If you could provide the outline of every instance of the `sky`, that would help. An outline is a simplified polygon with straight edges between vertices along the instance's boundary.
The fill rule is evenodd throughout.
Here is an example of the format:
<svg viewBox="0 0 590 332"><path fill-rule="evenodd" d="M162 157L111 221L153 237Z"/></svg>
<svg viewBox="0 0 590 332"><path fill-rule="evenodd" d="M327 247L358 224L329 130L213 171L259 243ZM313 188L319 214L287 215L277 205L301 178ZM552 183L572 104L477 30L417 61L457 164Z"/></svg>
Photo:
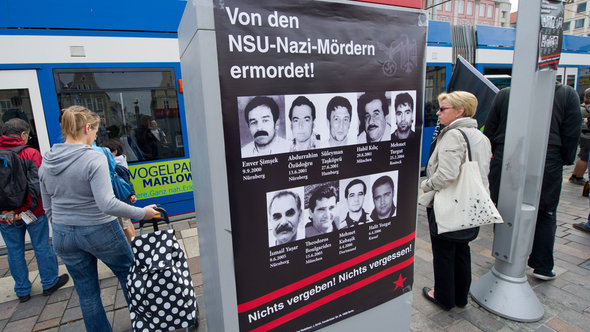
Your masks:
<svg viewBox="0 0 590 332"><path fill-rule="evenodd" d="M510 0L511 4L511 12L516 12L518 8L518 0Z"/></svg>

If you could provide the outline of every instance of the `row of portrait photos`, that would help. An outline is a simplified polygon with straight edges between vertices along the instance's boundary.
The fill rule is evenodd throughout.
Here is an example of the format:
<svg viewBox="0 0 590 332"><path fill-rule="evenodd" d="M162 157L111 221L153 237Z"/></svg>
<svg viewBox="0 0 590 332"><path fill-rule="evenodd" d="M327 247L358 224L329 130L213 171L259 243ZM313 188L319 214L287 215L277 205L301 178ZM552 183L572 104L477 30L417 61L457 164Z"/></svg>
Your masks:
<svg viewBox="0 0 590 332"><path fill-rule="evenodd" d="M266 194L268 218L269 247L291 243L300 240L314 237L380 220L388 219L396 216L397 206L398 170L370 175L302 186L270 192Z"/></svg>
<svg viewBox="0 0 590 332"><path fill-rule="evenodd" d="M285 95L237 97L242 158L359 144L412 139L415 134L415 124L416 114L415 110L416 90L402 91L368 92L329 94Z"/></svg>

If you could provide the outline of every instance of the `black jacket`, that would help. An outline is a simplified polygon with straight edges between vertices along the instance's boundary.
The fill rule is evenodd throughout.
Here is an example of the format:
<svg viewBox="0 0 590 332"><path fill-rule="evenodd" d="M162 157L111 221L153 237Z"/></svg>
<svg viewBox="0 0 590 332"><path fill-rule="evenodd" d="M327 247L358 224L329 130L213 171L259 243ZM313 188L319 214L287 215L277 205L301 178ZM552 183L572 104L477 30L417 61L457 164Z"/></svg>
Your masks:
<svg viewBox="0 0 590 332"><path fill-rule="evenodd" d="M579 99L575 90L569 86L556 83L548 145L559 148L564 164L569 165L575 161L576 151L581 129L581 119ZM500 90L493 101L485 124L484 133L490 140L493 154L497 147L504 145L510 89L510 87Z"/></svg>

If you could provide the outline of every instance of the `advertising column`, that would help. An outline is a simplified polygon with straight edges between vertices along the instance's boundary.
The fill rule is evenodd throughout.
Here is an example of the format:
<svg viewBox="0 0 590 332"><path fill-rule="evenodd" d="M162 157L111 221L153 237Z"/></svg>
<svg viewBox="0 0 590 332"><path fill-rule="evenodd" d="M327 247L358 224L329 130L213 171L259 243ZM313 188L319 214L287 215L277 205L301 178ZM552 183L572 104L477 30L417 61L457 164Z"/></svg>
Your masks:
<svg viewBox="0 0 590 332"><path fill-rule="evenodd" d="M330 2L254 1L224 1L224 6L214 10L231 212L239 322L241 331L264 331L277 327L281 330L311 331L346 318L411 291L412 283L420 138L422 125L422 92L426 23L421 13Z"/></svg>
<svg viewBox="0 0 590 332"><path fill-rule="evenodd" d="M183 77L202 90L186 95L189 119L197 129L189 132L193 167L193 177L197 179L195 193L203 267L205 294L220 294L221 302L212 300L207 308L208 320L218 321L220 310L225 315L234 313L226 304L234 302L239 331L314 331L354 316L404 295L410 299L412 287L422 118L427 20L423 12L390 6L356 3L274 0L227 0L213 4L213 22L202 20L203 30L181 35L180 42L188 45L183 53ZM225 200L220 200L218 184L227 184L228 219L220 219L216 216L225 214ZM231 273L235 281L235 299L226 297L234 285L216 287L219 280L226 280ZM227 245L219 245L231 236L233 269L228 269ZM222 122L223 144L215 143L210 138L219 133L216 120ZM208 82L205 75L214 62L219 76ZM410 303L403 302L408 317L396 319L400 326L409 323ZM211 101L218 93L210 87L219 83L220 110ZM216 47L217 62L207 58L207 47ZM397 313L393 310L380 320L394 322ZM222 329L233 326L234 321L223 318ZM190 42L199 44L200 53L193 53ZM214 28L216 46L207 37ZM180 26L189 25L193 18L187 17ZM198 21L205 11L194 10ZM208 156L218 158L210 163L202 159ZM211 180L201 172L212 172ZM226 153L219 161L217 151ZM208 266L216 271L207 274ZM192 81L191 74L200 79Z"/></svg>

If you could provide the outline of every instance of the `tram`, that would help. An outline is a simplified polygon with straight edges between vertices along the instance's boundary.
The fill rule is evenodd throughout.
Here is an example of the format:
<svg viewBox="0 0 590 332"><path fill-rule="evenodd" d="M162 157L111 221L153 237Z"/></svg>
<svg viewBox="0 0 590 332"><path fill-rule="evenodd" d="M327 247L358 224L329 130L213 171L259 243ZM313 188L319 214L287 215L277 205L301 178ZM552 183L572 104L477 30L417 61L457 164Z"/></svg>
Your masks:
<svg viewBox="0 0 590 332"><path fill-rule="evenodd" d="M139 205L160 204L175 218L194 212L190 158L187 135L186 110L184 106L177 29L187 1L122 1L106 0L88 5L72 0L63 0L59 6L53 2L0 0L0 8L8 8L0 13L0 114L24 114L34 129L29 143L44 153L54 144L62 141L59 123L59 110L74 104L86 106L99 114L102 120L97 139L98 143L115 138L123 143ZM437 95L447 89L459 44L452 37L452 28L447 22L429 21L424 109L423 152L422 164L426 161L436 120ZM514 29L477 26L473 50L475 67L486 75L510 75L515 34ZM590 38L565 35L557 79L582 91L590 86ZM159 141L150 147L136 134L143 129L158 133Z"/></svg>

